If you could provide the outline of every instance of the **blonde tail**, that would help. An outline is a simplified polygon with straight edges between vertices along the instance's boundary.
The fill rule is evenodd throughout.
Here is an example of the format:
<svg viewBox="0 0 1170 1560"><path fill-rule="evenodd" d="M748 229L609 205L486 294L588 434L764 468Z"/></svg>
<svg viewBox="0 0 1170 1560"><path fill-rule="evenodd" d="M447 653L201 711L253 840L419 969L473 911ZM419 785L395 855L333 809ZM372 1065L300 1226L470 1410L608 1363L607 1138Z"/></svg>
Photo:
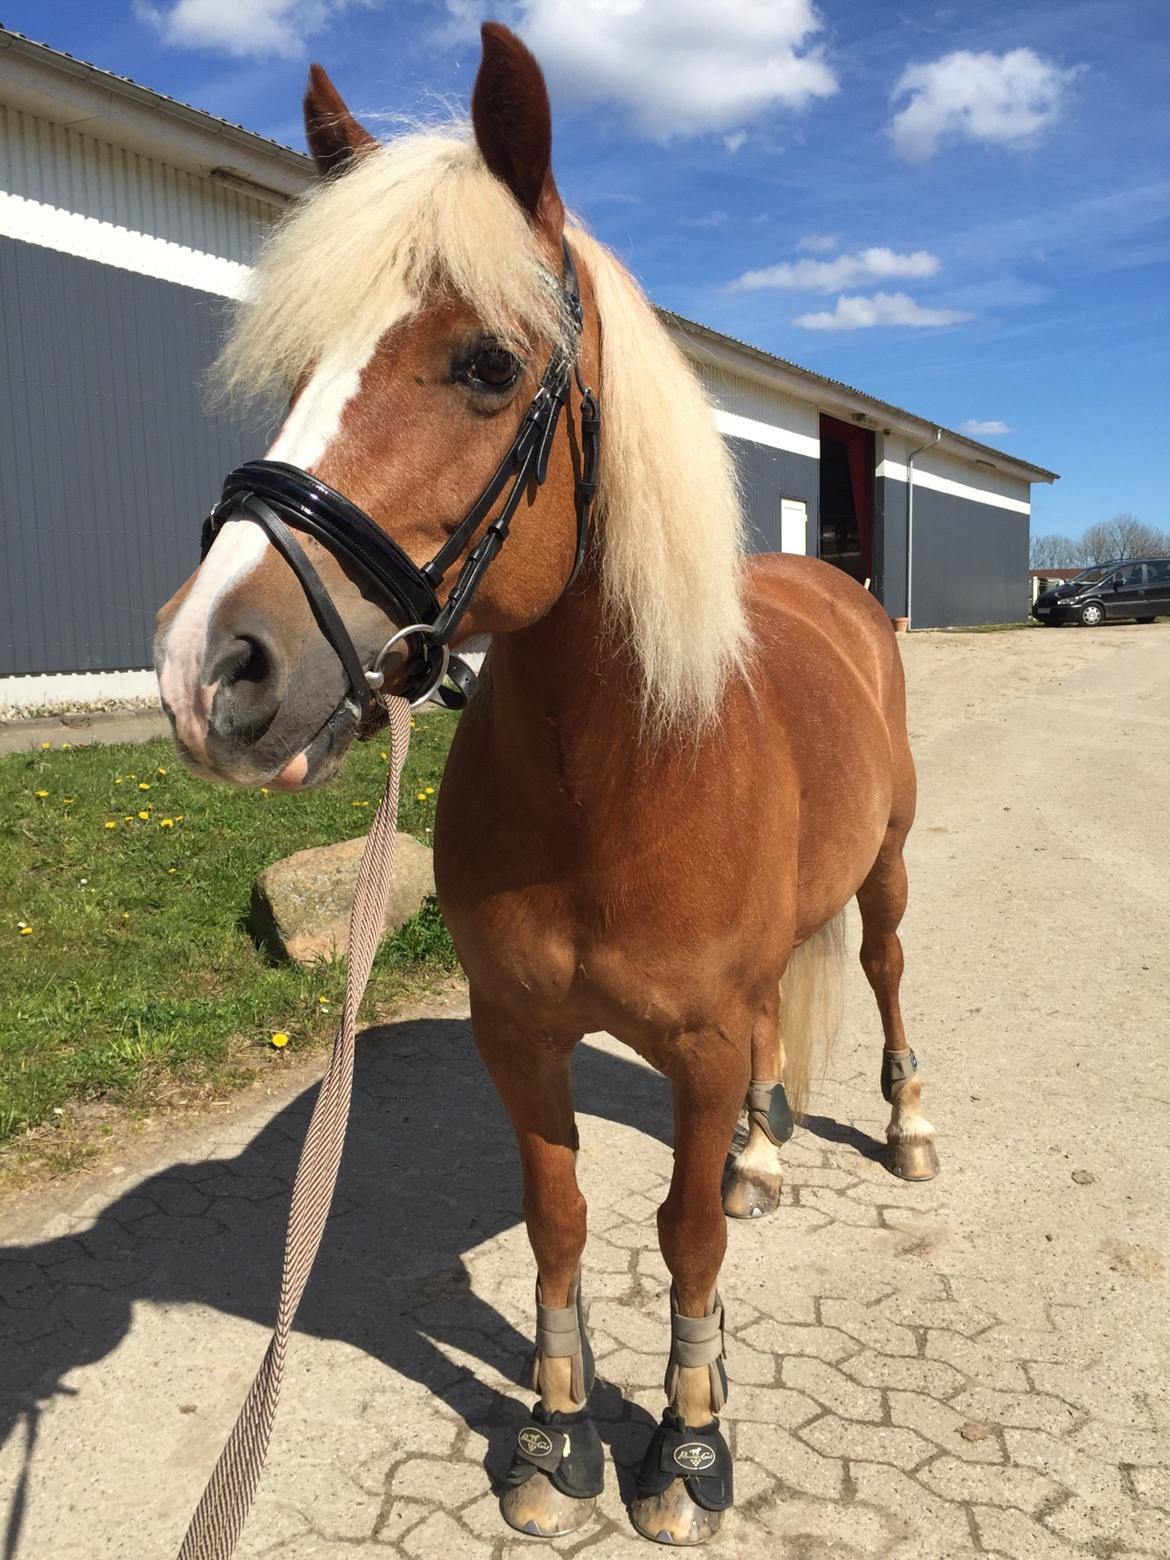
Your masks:
<svg viewBox="0 0 1170 1560"><path fill-rule="evenodd" d="M827 1066L830 1050L838 1035L843 1017L845 940L844 935L845 913L844 909L806 941L794 949L781 982L781 1031L784 1053L783 1082L793 1114L804 1115L807 1106L810 1078L815 1057L820 1059L822 1072Z"/></svg>

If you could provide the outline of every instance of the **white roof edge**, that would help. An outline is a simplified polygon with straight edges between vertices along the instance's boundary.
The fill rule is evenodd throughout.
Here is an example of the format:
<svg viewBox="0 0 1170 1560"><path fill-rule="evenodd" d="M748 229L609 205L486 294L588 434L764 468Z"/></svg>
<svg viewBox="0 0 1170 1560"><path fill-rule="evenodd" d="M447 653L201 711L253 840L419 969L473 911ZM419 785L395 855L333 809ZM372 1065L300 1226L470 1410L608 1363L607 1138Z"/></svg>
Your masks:
<svg viewBox="0 0 1170 1560"><path fill-rule="evenodd" d="M1030 483L1052 483L1059 479L1058 474L1044 469L864 393L732 338L698 322L687 320L666 310L657 311L676 343L693 359L724 368L776 390L813 400L827 414L849 421L863 414L867 425L908 435L926 444L941 427L940 448L969 462L986 461L1002 473Z"/></svg>
<svg viewBox="0 0 1170 1560"><path fill-rule="evenodd" d="M160 156L173 164L205 176L217 168L283 200L299 195L313 179L312 161L304 154L0 27L0 102L146 155Z"/></svg>

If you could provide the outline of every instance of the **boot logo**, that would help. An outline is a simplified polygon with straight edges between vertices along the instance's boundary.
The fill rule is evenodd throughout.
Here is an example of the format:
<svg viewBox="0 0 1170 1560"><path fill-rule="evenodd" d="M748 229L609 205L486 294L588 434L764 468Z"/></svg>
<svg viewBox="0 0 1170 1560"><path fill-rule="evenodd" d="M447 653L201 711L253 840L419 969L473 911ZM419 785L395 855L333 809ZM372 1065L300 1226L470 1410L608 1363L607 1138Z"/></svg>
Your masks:
<svg viewBox="0 0 1170 1560"><path fill-rule="evenodd" d="M690 1442L677 1447L673 1454L673 1461L679 1466L691 1472L698 1472L709 1469L716 1462L716 1454L713 1448L702 1443Z"/></svg>
<svg viewBox="0 0 1170 1560"><path fill-rule="evenodd" d="M551 1439L544 1431L529 1425L520 1431L518 1437L518 1443L521 1449L527 1456L535 1458L548 1456L553 1452L553 1445Z"/></svg>

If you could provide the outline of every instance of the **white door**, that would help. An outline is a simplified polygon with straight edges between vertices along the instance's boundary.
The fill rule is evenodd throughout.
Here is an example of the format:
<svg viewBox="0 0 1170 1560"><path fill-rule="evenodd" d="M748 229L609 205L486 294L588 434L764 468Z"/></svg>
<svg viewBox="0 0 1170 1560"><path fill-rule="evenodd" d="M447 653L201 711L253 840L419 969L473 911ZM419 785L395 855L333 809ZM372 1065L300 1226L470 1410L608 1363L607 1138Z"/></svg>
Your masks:
<svg viewBox="0 0 1170 1560"><path fill-rule="evenodd" d="M780 550L785 553L807 554L807 504L803 501L784 498L781 501L781 525Z"/></svg>

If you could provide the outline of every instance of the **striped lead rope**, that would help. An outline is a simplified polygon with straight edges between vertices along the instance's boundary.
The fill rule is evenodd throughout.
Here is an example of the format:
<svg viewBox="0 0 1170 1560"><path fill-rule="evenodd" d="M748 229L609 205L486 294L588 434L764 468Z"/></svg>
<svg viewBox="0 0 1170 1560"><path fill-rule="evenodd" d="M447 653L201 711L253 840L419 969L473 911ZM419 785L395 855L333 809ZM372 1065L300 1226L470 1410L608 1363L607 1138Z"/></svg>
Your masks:
<svg viewBox="0 0 1170 1560"><path fill-rule="evenodd" d="M385 792L373 820L359 866L350 921L346 985L341 1019L335 1037L329 1067L318 1093L294 1182L287 1228L277 1316L272 1337L244 1405L193 1516L179 1554L179 1560L230 1560L257 1489L272 1433L292 1326L321 1242L336 1185L348 1121L352 1089L357 1016L385 923L385 909L393 871L400 782L410 740L410 707L404 698L390 697L383 700L390 721L390 761Z"/></svg>

